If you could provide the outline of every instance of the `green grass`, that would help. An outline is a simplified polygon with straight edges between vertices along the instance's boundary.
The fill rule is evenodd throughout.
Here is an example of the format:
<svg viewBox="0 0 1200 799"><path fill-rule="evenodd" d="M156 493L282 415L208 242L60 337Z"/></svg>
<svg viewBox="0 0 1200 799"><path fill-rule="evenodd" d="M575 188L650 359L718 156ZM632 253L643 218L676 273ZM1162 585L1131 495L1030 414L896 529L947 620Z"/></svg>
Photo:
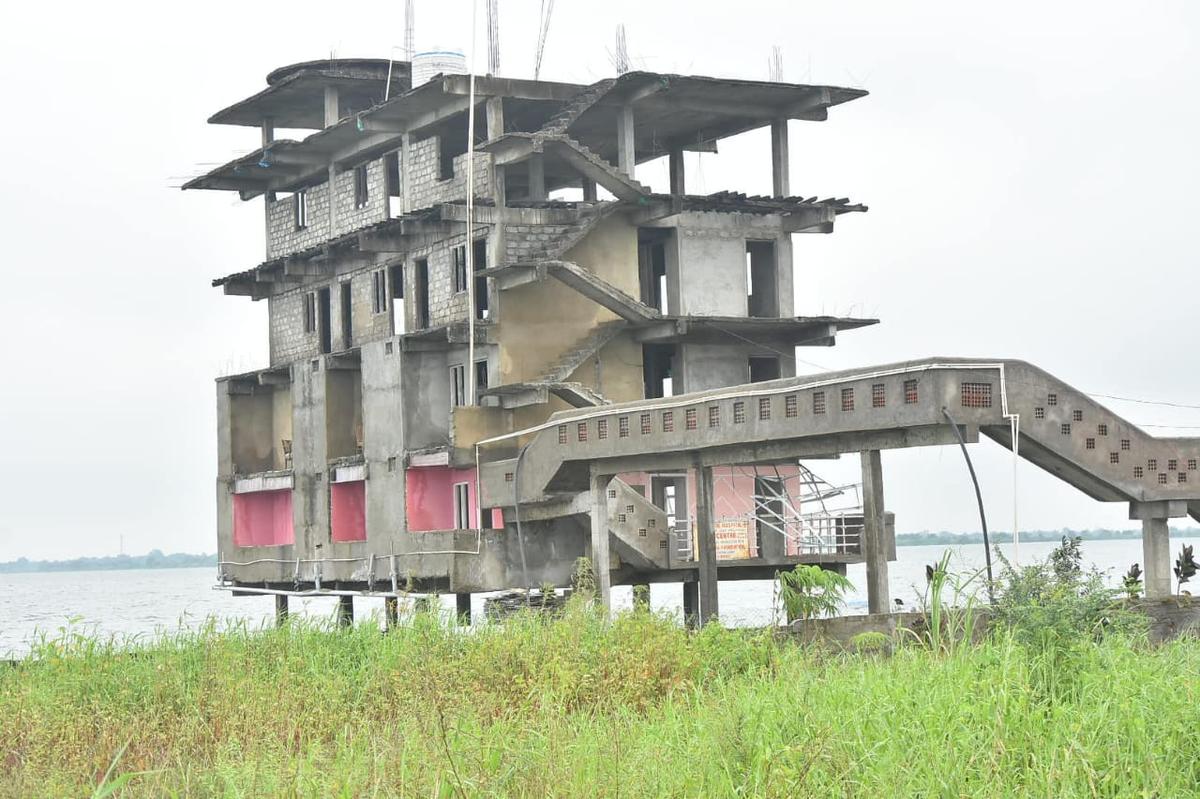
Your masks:
<svg viewBox="0 0 1200 799"><path fill-rule="evenodd" d="M426 616L388 635L366 625L343 633L299 624L280 631L210 630L164 638L128 649L72 635L40 646L33 661L0 672L0 796L272 796L352 797L960 796L1192 796L1200 790L1200 641L1186 640L1151 650L1123 638L1096 644L1072 662L1076 672L1068 698L1047 696L1027 654L1009 638L934 653L908 641L892 654L836 654L713 626L693 635L646 611L628 613L607 624L577 605L559 622L529 618L463 635Z"/></svg>

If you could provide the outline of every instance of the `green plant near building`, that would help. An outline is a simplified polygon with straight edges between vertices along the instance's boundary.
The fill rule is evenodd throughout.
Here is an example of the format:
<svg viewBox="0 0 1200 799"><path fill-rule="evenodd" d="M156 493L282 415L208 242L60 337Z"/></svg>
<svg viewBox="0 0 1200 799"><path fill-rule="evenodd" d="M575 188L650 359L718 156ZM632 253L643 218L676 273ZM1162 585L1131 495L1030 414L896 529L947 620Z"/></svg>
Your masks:
<svg viewBox="0 0 1200 799"><path fill-rule="evenodd" d="M844 592L853 586L846 577L838 573L813 565L797 565L793 570L777 573L780 599L783 603L788 621L805 620L835 615L843 603Z"/></svg>

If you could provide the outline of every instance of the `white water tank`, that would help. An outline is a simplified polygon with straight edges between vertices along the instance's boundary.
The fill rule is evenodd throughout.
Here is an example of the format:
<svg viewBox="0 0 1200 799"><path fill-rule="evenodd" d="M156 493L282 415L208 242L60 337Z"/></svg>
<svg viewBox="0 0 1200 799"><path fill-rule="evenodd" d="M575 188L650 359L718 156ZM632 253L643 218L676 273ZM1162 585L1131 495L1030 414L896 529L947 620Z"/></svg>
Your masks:
<svg viewBox="0 0 1200 799"><path fill-rule="evenodd" d="M427 82L437 74L465 74L467 70L466 58L461 50L449 48L434 48L434 49L418 52L413 55L411 64L412 72L412 84L414 88Z"/></svg>

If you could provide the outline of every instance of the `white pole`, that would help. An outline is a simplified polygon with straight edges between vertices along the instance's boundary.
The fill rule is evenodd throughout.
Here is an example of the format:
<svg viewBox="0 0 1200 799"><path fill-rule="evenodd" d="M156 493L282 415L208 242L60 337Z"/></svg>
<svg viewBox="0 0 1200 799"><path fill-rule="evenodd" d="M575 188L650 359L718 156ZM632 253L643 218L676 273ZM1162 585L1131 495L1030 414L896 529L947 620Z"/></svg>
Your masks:
<svg viewBox="0 0 1200 799"><path fill-rule="evenodd" d="M1012 493L1013 497L1013 566L1020 566L1019 555L1018 497L1019 434L1019 414L1010 416L1010 423L1012 443L1013 465Z"/></svg>
<svg viewBox="0 0 1200 799"><path fill-rule="evenodd" d="M475 52L477 0L471 0L472 9L471 20L469 78L468 139L466 184L466 258L468 309L468 362L466 370L467 398L467 405L475 405L476 384L474 354L475 346L475 291L473 227L474 191L475 74Z"/></svg>

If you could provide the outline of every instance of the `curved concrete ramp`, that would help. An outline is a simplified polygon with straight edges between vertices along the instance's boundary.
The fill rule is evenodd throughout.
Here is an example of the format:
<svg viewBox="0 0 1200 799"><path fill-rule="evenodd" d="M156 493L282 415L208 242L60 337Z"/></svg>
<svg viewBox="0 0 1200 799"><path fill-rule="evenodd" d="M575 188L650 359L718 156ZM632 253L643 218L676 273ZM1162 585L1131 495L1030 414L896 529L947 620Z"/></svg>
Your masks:
<svg viewBox="0 0 1200 799"><path fill-rule="evenodd" d="M611 472L722 464L782 461L837 453L955 443L942 411L946 409L972 441L981 433L1010 448L1012 419L1017 420L1019 454L1100 501L1185 503L1195 515L1200 513L1200 438L1161 438L1152 436L1059 379L1021 360L934 359L743 385L706 392L555 414L547 424L480 444L483 501L490 506L513 505L512 458L488 463L492 446L511 448L514 441L526 445L520 490L521 502L536 503L556 494L586 490L592 466Z"/></svg>

